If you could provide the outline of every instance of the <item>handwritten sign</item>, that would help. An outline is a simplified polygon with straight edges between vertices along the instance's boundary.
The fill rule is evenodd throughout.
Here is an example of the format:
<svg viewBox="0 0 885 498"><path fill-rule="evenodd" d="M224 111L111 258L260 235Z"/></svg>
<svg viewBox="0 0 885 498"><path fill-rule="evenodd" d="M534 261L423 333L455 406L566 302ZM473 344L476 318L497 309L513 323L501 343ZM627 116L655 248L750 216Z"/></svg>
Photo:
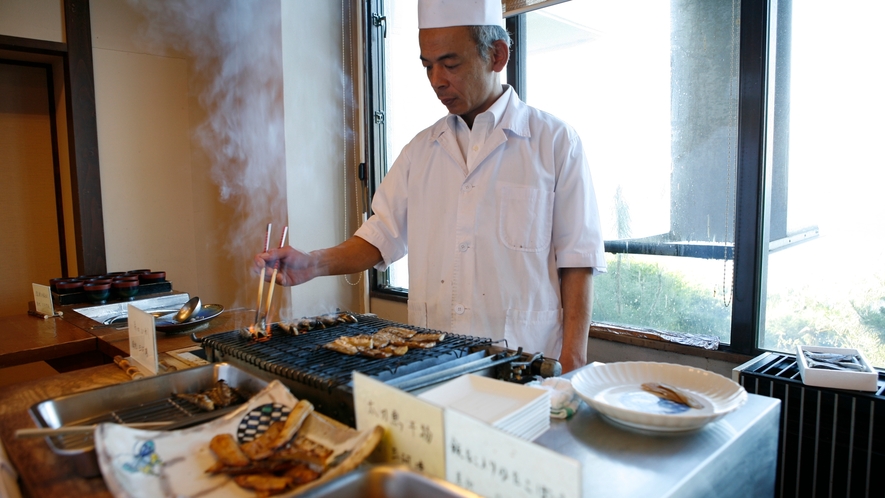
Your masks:
<svg viewBox="0 0 885 498"><path fill-rule="evenodd" d="M469 416L450 410L445 410L446 480L473 492L488 497L563 498L575 498L581 496L581 467L579 462L545 448L507 434Z"/></svg>
<svg viewBox="0 0 885 498"><path fill-rule="evenodd" d="M128 307L128 323L130 354L131 358L154 375L158 373L158 358L156 342L156 338L155 317L151 314L141 310L129 304Z"/></svg>
<svg viewBox="0 0 885 498"><path fill-rule="evenodd" d="M45 316L55 316L55 313L52 300L50 287L48 286L32 283L33 295L34 295L35 307L36 312Z"/></svg>
<svg viewBox="0 0 885 498"><path fill-rule="evenodd" d="M357 430L366 430L378 425L385 427L385 434L376 451L375 457L387 463L405 464L411 468L444 480L446 474L445 470L443 422L443 409L360 373L354 372L354 401Z"/></svg>

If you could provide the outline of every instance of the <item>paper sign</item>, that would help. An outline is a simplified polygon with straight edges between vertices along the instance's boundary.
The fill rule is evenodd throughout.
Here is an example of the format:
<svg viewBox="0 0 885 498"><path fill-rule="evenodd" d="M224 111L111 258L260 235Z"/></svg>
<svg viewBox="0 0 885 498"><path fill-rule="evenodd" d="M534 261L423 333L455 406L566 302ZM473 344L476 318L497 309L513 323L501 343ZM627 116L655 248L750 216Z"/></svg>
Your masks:
<svg viewBox="0 0 885 498"><path fill-rule="evenodd" d="M141 310L129 304L128 307L128 323L130 354L131 358L153 374L156 375L158 371L158 358L156 342L156 338L155 317L151 314Z"/></svg>
<svg viewBox="0 0 885 498"><path fill-rule="evenodd" d="M360 373L353 372L355 417L358 430L369 430L377 424L385 428L385 434L374 455L387 463L404 464L415 470L421 471L431 476L444 479L446 474L444 456L443 409Z"/></svg>
<svg viewBox="0 0 885 498"><path fill-rule="evenodd" d="M579 462L548 449L505 433L469 416L447 408L445 415L446 463L446 480L473 492L488 497L575 498L581 496L581 467Z"/></svg>
<svg viewBox="0 0 885 498"><path fill-rule="evenodd" d="M41 285L36 283L32 283L33 292L35 304L35 309L37 313L50 317L55 315L51 294L50 286Z"/></svg>

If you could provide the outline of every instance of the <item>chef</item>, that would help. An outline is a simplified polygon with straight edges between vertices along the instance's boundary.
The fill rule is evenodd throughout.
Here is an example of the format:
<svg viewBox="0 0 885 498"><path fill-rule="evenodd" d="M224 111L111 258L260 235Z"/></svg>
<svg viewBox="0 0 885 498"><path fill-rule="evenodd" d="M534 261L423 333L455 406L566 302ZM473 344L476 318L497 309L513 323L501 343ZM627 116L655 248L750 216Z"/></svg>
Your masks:
<svg viewBox="0 0 885 498"><path fill-rule="evenodd" d="M559 359L565 372L584 365L591 317L593 274L606 271L596 198L581 141L573 129L555 117L524 104L510 86L500 83L500 75L509 60L510 38L502 26L501 0L418 0L420 58L432 88L449 114L421 132L404 148L373 197L373 214L350 239L335 247L305 253L289 247L260 254L255 257L255 272L279 263L278 284L295 286L319 276L350 274L373 268L382 270L409 253L409 322L413 325L455 333L507 340L507 346Z"/></svg>

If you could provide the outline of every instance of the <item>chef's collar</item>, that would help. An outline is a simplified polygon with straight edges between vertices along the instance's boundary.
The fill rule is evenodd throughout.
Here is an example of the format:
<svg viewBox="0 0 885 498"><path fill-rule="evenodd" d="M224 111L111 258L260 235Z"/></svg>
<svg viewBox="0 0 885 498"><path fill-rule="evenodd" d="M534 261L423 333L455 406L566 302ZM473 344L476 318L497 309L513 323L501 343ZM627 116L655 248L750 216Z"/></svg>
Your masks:
<svg viewBox="0 0 885 498"><path fill-rule="evenodd" d="M505 84L503 94L485 111L476 116L474 120L474 127L478 120L492 119L492 124L487 128L490 130L498 126L506 110L513 91L511 86ZM460 115L448 114L447 119L449 127L454 130L458 126L463 126L467 128L466 123Z"/></svg>

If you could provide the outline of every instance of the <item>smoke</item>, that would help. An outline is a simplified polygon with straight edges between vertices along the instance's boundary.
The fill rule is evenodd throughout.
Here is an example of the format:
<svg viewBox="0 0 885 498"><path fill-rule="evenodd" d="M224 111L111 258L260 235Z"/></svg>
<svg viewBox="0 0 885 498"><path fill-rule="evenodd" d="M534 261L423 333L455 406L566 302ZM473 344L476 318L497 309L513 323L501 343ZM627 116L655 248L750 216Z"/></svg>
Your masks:
<svg viewBox="0 0 885 498"><path fill-rule="evenodd" d="M220 198L234 213L222 242L230 265L239 271L230 271L236 279L254 279L241 270L261 248L267 222L275 224L269 245L275 248L287 218L285 167L281 23L280 3L255 0L220 1L195 0L129 0L129 4L147 20L134 35L136 41L159 53L177 52L190 60L191 88L199 89L198 100L207 117L196 127L196 139L211 162L211 179L217 185ZM255 296L237 295L235 304L252 305ZM237 291L246 295L247 282L237 282Z"/></svg>

